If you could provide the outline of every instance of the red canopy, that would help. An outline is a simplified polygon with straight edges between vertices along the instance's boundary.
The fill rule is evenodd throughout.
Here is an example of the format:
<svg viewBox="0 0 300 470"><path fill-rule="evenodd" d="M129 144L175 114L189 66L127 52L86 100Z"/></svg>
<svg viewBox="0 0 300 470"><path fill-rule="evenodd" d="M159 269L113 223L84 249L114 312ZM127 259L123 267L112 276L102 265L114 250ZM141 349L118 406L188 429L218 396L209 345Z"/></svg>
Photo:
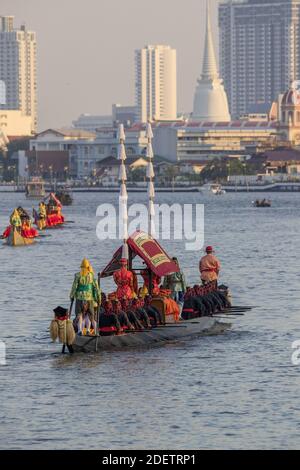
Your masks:
<svg viewBox="0 0 300 470"><path fill-rule="evenodd" d="M131 253L132 259L138 256L142 259L150 270L155 274L160 277L179 271L177 264L171 260L171 259L159 244L158 242L145 232L138 231L129 237L127 242ZM113 273L121 267L120 261L122 254L122 247L120 247L114 255L112 259L105 269L101 272L101 277L108 277L113 275Z"/></svg>

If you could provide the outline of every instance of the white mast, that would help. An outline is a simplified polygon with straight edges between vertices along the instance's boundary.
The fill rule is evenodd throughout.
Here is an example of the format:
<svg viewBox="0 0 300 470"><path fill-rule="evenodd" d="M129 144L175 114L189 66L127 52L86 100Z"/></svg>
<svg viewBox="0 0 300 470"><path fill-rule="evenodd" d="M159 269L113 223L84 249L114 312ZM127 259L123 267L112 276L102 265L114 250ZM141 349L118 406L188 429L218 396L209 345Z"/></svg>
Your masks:
<svg viewBox="0 0 300 470"><path fill-rule="evenodd" d="M148 122L146 128L146 136L148 141L147 146L147 150L146 155L149 160L146 174L148 181L148 231L149 235L155 238L156 234L155 233L155 215L154 200L155 196L154 181L154 177L155 175L153 165L153 160L154 156L152 147L152 143L153 135L152 128L150 122Z"/></svg>
<svg viewBox="0 0 300 470"><path fill-rule="evenodd" d="M128 260L128 247L127 243L128 237L128 210L127 205L128 201L127 186L126 188L127 177L125 163L126 158L125 143L125 135L124 128L123 124L120 124L118 130L118 138L119 142L118 153L118 158L120 161L119 178L120 184L119 207L120 213L120 217L122 221L122 235L123 241L122 258Z"/></svg>

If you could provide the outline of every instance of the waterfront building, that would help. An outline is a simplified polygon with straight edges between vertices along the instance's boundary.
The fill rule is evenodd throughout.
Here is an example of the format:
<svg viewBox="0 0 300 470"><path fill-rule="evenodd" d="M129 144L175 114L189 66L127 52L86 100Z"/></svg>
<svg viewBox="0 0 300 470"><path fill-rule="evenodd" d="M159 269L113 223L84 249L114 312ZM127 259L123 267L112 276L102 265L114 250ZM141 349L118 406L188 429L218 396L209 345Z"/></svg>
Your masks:
<svg viewBox="0 0 300 470"><path fill-rule="evenodd" d="M277 122L271 121L243 121L223 122L187 121L182 123L175 122L167 127L158 122L154 129L154 138L153 145L155 154L173 161L198 160L202 161L217 157L242 157L253 154L262 146L270 146L275 145L277 137Z"/></svg>
<svg viewBox="0 0 300 470"><path fill-rule="evenodd" d="M146 123L149 120L176 120L177 116L177 66L176 51L169 46L165 45L147 45L143 49L135 51L136 96L137 116L137 121Z"/></svg>
<svg viewBox="0 0 300 470"><path fill-rule="evenodd" d="M100 128L97 133L93 133L78 129L50 129L38 134L35 138L30 140L30 149L37 157L42 156L42 152L68 152L69 160L68 175L76 179L80 179L89 177L94 173L97 168L97 162L108 157L117 157L118 151L118 145L117 128ZM134 127L126 130L126 140L125 145L128 158L138 155L144 155L147 147L147 140L145 130Z"/></svg>

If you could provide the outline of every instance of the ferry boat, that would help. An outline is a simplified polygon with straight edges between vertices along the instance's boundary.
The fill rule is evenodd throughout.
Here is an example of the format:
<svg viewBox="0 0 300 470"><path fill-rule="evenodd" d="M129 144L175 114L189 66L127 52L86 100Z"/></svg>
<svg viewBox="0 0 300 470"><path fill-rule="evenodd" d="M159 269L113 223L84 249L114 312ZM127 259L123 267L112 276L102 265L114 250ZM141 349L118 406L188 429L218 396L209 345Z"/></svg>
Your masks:
<svg viewBox="0 0 300 470"><path fill-rule="evenodd" d="M39 200L45 197L46 192L45 191L45 184L43 180L38 177L34 177L26 184L25 188L25 192L26 198L30 199Z"/></svg>

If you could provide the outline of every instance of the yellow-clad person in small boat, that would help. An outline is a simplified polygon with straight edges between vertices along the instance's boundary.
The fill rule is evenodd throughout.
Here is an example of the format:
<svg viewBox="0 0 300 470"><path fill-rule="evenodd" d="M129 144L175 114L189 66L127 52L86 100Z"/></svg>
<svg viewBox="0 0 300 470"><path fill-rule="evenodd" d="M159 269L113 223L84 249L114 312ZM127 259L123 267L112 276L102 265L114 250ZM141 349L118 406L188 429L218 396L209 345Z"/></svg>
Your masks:
<svg viewBox="0 0 300 470"><path fill-rule="evenodd" d="M44 202L40 202L39 205L39 218L37 222L38 227L41 231L42 230L46 227L47 223L46 224L47 215L47 211L46 206Z"/></svg>
<svg viewBox="0 0 300 470"><path fill-rule="evenodd" d="M17 209L15 209L11 215L10 218L10 222L11 226L16 227L18 230L19 231L21 230L22 222L19 213Z"/></svg>
<svg viewBox="0 0 300 470"><path fill-rule="evenodd" d="M93 268L92 267L87 259L83 259L80 272L75 274L75 276L72 287L70 295L70 299L76 301L75 308L76 317L82 313L84 303L88 303L90 314L94 317L94 311L95 303L100 306L101 300L101 292L97 281L94 276Z"/></svg>

